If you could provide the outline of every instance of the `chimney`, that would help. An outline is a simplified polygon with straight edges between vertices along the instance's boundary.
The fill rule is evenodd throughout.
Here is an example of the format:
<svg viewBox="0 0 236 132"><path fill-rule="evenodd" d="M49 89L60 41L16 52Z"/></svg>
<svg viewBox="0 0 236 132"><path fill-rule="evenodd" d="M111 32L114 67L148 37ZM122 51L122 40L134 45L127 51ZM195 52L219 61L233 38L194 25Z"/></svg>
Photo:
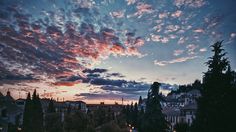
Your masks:
<svg viewBox="0 0 236 132"><path fill-rule="evenodd" d="M11 96L9 89L8 88L7 95L7 96Z"/></svg>

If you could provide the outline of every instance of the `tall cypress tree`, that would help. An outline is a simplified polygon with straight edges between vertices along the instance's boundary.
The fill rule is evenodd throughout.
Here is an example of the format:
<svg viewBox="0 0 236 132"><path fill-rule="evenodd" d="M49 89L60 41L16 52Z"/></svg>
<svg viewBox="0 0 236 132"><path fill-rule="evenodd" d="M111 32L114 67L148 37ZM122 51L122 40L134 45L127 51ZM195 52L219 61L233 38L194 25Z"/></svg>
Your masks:
<svg viewBox="0 0 236 132"><path fill-rule="evenodd" d="M230 67L229 62L225 56L224 48L223 50L222 46L222 42L217 42L212 45L212 50L214 54L213 57L210 57L209 61L206 63L208 67L208 72L204 73L203 82L203 88L201 91L202 96L198 99L198 108L196 116L196 120L194 122L192 127L192 131L197 132L201 131L202 132L215 132L232 131L234 128L234 124L236 121L235 114L236 116L235 110L236 106L233 100L236 101L235 95L236 95L232 80L233 77L229 69L227 73L227 71Z"/></svg>
<svg viewBox="0 0 236 132"><path fill-rule="evenodd" d="M141 126L141 132L166 132L168 129L167 123L162 112L162 109L160 103L160 98L159 91L160 83L156 82L154 82L151 86L151 87L148 92L147 102L146 103L146 109Z"/></svg>
<svg viewBox="0 0 236 132"><path fill-rule="evenodd" d="M36 94L36 90L35 90L32 96L32 100L29 92L25 103L24 117L23 120L23 131L26 132L33 132L31 131L38 132L43 132L43 115L42 108L39 96Z"/></svg>
<svg viewBox="0 0 236 132"><path fill-rule="evenodd" d="M136 103L135 102L134 107L133 113L132 122L133 126L137 127L138 123L138 115L139 113L138 108L138 104Z"/></svg>
<svg viewBox="0 0 236 132"><path fill-rule="evenodd" d="M141 105L143 101L142 100L142 96L139 97L138 105Z"/></svg>
<svg viewBox="0 0 236 132"><path fill-rule="evenodd" d="M27 97L25 103L24 113L23 118L23 131L26 132L31 132L32 128L33 129L31 124L32 122L31 114L32 115L31 113L32 111L31 112L32 106L31 96L29 92L27 95Z"/></svg>
<svg viewBox="0 0 236 132"><path fill-rule="evenodd" d="M35 115L34 117L35 129L38 129L34 132L43 132L43 112L42 107L39 96L38 94L37 96L36 91L35 89L33 96L36 94L36 97L36 98L33 97L34 107L35 107L34 110L34 115Z"/></svg>

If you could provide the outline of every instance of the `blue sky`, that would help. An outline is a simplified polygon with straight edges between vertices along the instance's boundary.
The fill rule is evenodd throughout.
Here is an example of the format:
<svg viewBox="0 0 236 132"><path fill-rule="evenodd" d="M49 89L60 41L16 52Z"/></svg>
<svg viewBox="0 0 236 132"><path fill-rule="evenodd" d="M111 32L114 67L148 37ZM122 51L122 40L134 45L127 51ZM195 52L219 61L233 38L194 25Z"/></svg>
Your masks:
<svg viewBox="0 0 236 132"><path fill-rule="evenodd" d="M116 100L120 100L123 96L127 101L136 99L140 95L145 96L150 84L155 81L173 85L176 84L185 84L192 83L196 78L201 80L203 73L207 68L204 63L212 55L210 45L217 41L224 40L223 45L227 52L227 56L230 60L232 69L236 70L236 56L235 58L236 47L235 43L236 37L236 17L235 0L229 0L224 1L218 0L131 0L43 0L39 1L23 0L2 0L0 6L0 64L1 72L0 89L3 93L10 89L15 97L24 96L24 93L36 88L42 97L65 98L69 100L102 101L114 102Z"/></svg>

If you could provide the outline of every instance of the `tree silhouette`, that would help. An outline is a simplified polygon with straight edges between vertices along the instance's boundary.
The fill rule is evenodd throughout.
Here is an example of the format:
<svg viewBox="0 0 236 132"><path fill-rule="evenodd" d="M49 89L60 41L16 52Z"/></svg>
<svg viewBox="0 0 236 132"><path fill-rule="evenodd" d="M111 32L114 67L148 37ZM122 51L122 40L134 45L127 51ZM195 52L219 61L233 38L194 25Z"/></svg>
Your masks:
<svg viewBox="0 0 236 132"><path fill-rule="evenodd" d="M198 99L198 109L196 115L196 119L193 124L192 131L197 132L201 131L202 132L215 132L232 131L234 128L236 120L236 106L234 101L236 100L236 94L233 82L233 77L231 73L229 62L225 56L224 48L223 50L222 46L222 42L217 42L211 46L214 54L212 57L210 57L208 62L206 63L208 67L208 72L204 73L203 82L203 88L201 91L202 96Z"/></svg>
<svg viewBox="0 0 236 132"><path fill-rule="evenodd" d="M135 128L139 126L137 126L138 124L138 115L139 117L138 105L139 104L135 103L133 111L132 123Z"/></svg>
<svg viewBox="0 0 236 132"><path fill-rule="evenodd" d="M24 116L23 121L23 131L26 132L32 132L33 129L34 131L35 132L43 132L43 115L42 108L39 96L37 94L35 89L32 96L32 98L31 100L30 93L28 93L27 98L25 104Z"/></svg>
<svg viewBox="0 0 236 132"><path fill-rule="evenodd" d="M94 131L92 125L91 127L91 122L87 115L85 113L78 111L74 112L76 113L67 114L65 117L64 127L66 132L92 132Z"/></svg>
<svg viewBox="0 0 236 132"><path fill-rule="evenodd" d="M167 123L161 110L162 110L160 103L160 98L159 91L160 83L156 82L154 82L151 86L151 87L148 92L148 95L146 105L146 110L143 117L141 127L141 132L166 132L168 128Z"/></svg>
<svg viewBox="0 0 236 132"><path fill-rule="evenodd" d="M48 113L52 113L56 112L55 109L53 99L50 99L50 100L47 110Z"/></svg>
<svg viewBox="0 0 236 132"><path fill-rule="evenodd" d="M178 123L174 126L174 130L177 132L188 132L189 127L187 123Z"/></svg>
<svg viewBox="0 0 236 132"><path fill-rule="evenodd" d="M141 105L143 103L142 96L139 97L138 105Z"/></svg>

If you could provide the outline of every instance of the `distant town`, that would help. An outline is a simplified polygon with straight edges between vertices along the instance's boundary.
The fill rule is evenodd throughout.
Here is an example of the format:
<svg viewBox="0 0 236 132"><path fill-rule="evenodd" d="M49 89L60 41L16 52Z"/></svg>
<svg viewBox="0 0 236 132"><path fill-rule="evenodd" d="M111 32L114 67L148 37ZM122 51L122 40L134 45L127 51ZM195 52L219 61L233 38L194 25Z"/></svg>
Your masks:
<svg viewBox="0 0 236 132"><path fill-rule="evenodd" d="M160 102L162 107L162 111L165 116L165 119L169 122L171 130L173 130L175 125L179 123L186 123L190 126L195 118L195 114L197 109L197 104L196 99L201 96L199 89L200 89L201 85L200 81L196 80L192 85L184 86L180 86L180 89L177 91L173 91L166 96L162 95L162 101ZM102 102L99 104L87 104L82 101L59 101L48 98L41 98L40 101L42 105L42 110L45 116L47 112L50 103L53 103L54 108L56 113L60 115L61 123L65 122L65 114L69 112L74 113L79 111L83 113L87 114L91 112L94 113L100 108L107 112L112 112L111 116L115 119L120 115L125 107L134 107L134 104L124 105L116 103L112 104L106 104ZM1 125L0 131L5 132L12 126L18 125L16 130L20 131L22 130L24 110L26 101L26 99L20 98L16 100L12 97L9 90L6 95L0 94L0 103L2 107L0 109L1 113L0 117ZM144 110L145 112L146 106L146 99L141 97L137 103L138 111ZM186 91L180 91L184 89ZM131 128L132 130L132 125Z"/></svg>

